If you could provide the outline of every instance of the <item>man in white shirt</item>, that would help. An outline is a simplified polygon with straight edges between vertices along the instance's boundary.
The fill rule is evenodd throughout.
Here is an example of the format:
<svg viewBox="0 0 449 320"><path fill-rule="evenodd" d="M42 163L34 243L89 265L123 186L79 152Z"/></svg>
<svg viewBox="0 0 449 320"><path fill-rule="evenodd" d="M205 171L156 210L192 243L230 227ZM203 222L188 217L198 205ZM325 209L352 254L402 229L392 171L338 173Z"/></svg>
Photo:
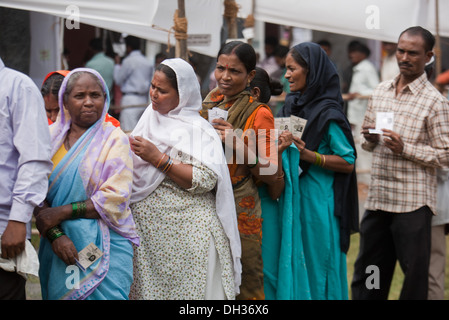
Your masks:
<svg viewBox="0 0 449 320"><path fill-rule="evenodd" d="M393 79L400 73L396 57L396 52L397 44L389 42L382 42L382 48L386 55L382 60L381 73L381 82Z"/></svg>
<svg viewBox="0 0 449 320"><path fill-rule="evenodd" d="M371 161L372 155L361 148L361 127L368 104L368 98L373 92L375 88L379 83L379 77L378 72L373 64L368 59L370 52L369 47L358 41L352 41L348 47L348 55L353 67L348 97L348 105L347 116L352 128L357 151L357 172L358 182L368 185L370 179Z"/></svg>
<svg viewBox="0 0 449 320"><path fill-rule="evenodd" d="M31 239L31 219L35 207L41 205L46 196L48 187L48 175L52 169L50 137L43 99L39 90L29 77L19 72L6 67L0 58L0 202L1 266L6 264L23 253L25 249L27 239ZM25 299L25 278L15 272L6 271L0 266L0 300L7 299Z"/></svg>
<svg viewBox="0 0 449 320"><path fill-rule="evenodd" d="M149 91L154 69L152 63L144 56L140 50L140 39L133 36L129 36L125 39L127 50L127 55L123 60L121 64L116 60L116 64L114 67L114 81L121 89L123 95L121 99L120 124L121 128L126 132L132 131L137 123L146 107L149 103Z"/></svg>

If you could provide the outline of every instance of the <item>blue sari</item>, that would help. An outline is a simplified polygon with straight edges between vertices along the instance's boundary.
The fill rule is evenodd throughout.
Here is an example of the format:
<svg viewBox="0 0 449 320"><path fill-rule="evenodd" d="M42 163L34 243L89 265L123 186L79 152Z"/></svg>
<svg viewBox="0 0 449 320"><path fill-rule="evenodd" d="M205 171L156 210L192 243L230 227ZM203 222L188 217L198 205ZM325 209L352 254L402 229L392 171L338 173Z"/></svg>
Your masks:
<svg viewBox="0 0 449 320"><path fill-rule="evenodd" d="M53 251L51 243L45 238L41 238L39 250L40 269L39 274L43 299L127 299L133 278L132 271L133 243L138 246L139 242L129 205L132 183L132 160L128 138L120 129L104 121L108 105L109 95L101 118L82 135L56 166L49 178L49 189L46 200L52 208L90 199L99 215L100 219L76 219L63 221L60 226L79 252L92 242L104 253L101 257L84 271L76 266L67 266ZM62 99L67 84L67 80L73 73L81 71L94 73L103 83L103 87L106 93L107 88L99 74L90 69L75 69L65 78L60 91L60 114L50 129L52 139L53 155L62 146L71 122L70 115L63 106Z"/></svg>
<svg viewBox="0 0 449 320"><path fill-rule="evenodd" d="M78 219L62 221L61 227L74 244L78 252L91 243L93 243L105 254L85 271L79 268L79 283L73 283L75 273L70 272L67 265L58 257L54 254L51 244L46 238L42 238L39 250L39 257L41 265L39 274L41 282L43 299L127 299L132 279L132 263L133 249L130 241L109 229L101 219ZM79 171L81 161L93 137L91 128L80 138L56 167L50 177L49 182L50 187L47 200L52 208L88 199ZM71 288L79 285L79 289Z"/></svg>

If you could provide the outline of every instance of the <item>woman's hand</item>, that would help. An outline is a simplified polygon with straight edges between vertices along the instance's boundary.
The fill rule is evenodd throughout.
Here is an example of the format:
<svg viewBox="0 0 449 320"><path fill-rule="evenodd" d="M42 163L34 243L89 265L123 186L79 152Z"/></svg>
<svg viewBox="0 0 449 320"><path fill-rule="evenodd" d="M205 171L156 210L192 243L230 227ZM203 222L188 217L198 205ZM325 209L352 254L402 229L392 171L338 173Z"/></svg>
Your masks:
<svg viewBox="0 0 449 320"><path fill-rule="evenodd" d="M47 202L48 201L44 201L41 207L37 206L34 208L33 213L33 214L36 218L37 216L40 212L41 210L49 208L49 206Z"/></svg>
<svg viewBox="0 0 449 320"><path fill-rule="evenodd" d="M144 160L156 166L158 161L160 160L163 154L158 149L153 143L146 139L137 135L136 137L130 137L131 150L138 156Z"/></svg>
<svg viewBox="0 0 449 320"><path fill-rule="evenodd" d="M220 137L223 143L226 141L226 135L233 134L233 128L232 124L222 119L214 119L213 121L212 119L212 124L216 130Z"/></svg>
<svg viewBox="0 0 449 320"><path fill-rule="evenodd" d="M304 151L305 147L305 142L298 137L294 136L293 137L293 142L298 149L301 154Z"/></svg>
<svg viewBox="0 0 449 320"><path fill-rule="evenodd" d="M288 148L291 144L293 141L293 136L291 132L289 131L283 131L280 135L278 139L278 154L282 154L284 150Z"/></svg>
<svg viewBox="0 0 449 320"><path fill-rule="evenodd" d="M55 254L68 265L73 265L76 263L75 259L78 259L78 253L73 243L70 238L66 235L64 235L52 241L52 248Z"/></svg>
<svg viewBox="0 0 449 320"><path fill-rule="evenodd" d="M45 236L47 234L48 230L57 225L61 223L61 222L66 219L61 219L62 215L60 211L65 209L64 206L60 206L62 207L56 207L54 208L48 207L44 209L39 210L39 211L36 216L36 226L40 233L40 234Z"/></svg>

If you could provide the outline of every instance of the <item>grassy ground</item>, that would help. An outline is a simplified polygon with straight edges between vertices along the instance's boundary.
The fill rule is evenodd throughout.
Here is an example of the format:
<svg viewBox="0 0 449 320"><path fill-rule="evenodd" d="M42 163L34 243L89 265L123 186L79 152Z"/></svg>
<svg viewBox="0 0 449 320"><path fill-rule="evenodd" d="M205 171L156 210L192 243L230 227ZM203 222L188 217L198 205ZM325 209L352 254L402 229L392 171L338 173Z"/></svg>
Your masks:
<svg viewBox="0 0 449 320"><path fill-rule="evenodd" d="M349 287L351 282L354 268L354 263L356 259L359 249L359 234L355 234L351 236L351 245L347 255L347 263L348 279ZM398 263L395 268L395 271L390 290L389 296L389 300L395 300L399 299L401 288L402 290L402 284L404 277L404 275ZM446 255L445 294L445 300L449 299L449 242L449 237L446 237L446 241L447 251Z"/></svg>
<svg viewBox="0 0 449 320"><path fill-rule="evenodd" d="M347 267L349 290L352 279L355 261L359 251L359 234L355 234L351 236L351 242L347 257ZM399 265L397 264L395 269L395 273L391 285L389 297L390 300L398 300L402 286L404 275ZM40 300L41 298L39 279L33 276L30 276L27 282L27 298L33 300ZM445 300L449 299L449 237L446 237L447 249L448 251L446 255L446 281ZM33 235L32 242L37 250L39 243L39 238L37 235ZM351 297L351 292L349 292L349 296ZM363 199L363 195L361 195L361 199Z"/></svg>

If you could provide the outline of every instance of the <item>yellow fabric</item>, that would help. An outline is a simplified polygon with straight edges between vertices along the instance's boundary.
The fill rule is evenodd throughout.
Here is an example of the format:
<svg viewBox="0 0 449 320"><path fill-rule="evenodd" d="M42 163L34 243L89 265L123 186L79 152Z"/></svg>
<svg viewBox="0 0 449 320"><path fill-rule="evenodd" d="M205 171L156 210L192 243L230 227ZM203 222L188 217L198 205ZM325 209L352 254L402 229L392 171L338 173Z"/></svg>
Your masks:
<svg viewBox="0 0 449 320"><path fill-rule="evenodd" d="M55 168L67 153L68 152L65 147L63 143L56 153L54 155L52 159L53 165L53 171Z"/></svg>

